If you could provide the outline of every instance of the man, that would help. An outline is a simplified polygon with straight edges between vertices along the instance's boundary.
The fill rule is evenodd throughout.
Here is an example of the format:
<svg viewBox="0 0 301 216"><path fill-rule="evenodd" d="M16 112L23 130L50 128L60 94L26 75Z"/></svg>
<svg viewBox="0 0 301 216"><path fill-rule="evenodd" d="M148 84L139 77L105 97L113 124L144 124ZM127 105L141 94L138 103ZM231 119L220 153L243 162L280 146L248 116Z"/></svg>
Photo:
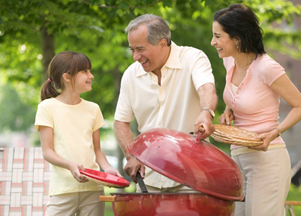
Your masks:
<svg viewBox="0 0 301 216"><path fill-rule="evenodd" d="M116 137L124 152L127 162L125 169L126 173L136 182L136 174L139 169L141 174L145 181L148 191L153 192L159 191L163 192L175 192L188 190L192 190L146 167L132 156L127 150L126 146L134 141L130 126L131 121L136 117L139 132L142 133L153 128L168 128L188 133L193 131L197 134L199 130L203 132L202 137L206 138L215 130L212 121L214 117L214 113L217 103L217 99L212 71L210 63L206 55L200 50L190 47L182 47L178 46L171 41L171 35L169 27L162 18L151 14L145 14L131 21L125 30L128 34L128 42L135 62L126 70L122 78L120 93L115 115L114 129ZM201 125L203 129L198 129Z"/></svg>

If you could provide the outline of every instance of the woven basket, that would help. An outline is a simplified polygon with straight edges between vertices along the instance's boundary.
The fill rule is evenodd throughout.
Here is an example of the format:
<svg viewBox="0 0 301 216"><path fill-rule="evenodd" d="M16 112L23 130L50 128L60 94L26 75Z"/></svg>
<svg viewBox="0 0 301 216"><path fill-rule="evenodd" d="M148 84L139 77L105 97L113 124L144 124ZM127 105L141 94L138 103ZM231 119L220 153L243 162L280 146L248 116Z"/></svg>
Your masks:
<svg viewBox="0 0 301 216"><path fill-rule="evenodd" d="M263 141L260 139L256 139L257 134L253 132L234 126L222 125L216 125L218 124L214 125L215 129L214 133L211 136L213 139L219 142L232 145L245 146L251 147L253 146L257 146L263 144Z"/></svg>

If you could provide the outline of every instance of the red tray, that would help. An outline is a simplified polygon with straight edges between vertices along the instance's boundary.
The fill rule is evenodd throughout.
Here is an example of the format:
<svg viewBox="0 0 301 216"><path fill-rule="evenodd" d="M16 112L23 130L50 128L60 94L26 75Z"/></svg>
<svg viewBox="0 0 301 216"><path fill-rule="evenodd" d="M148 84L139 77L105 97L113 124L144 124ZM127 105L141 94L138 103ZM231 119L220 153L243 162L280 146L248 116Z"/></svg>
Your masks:
<svg viewBox="0 0 301 216"><path fill-rule="evenodd" d="M85 168L85 171L81 170L80 169L80 173L86 176L90 180L92 180L98 184L100 184L104 186L121 188L128 187L130 184L130 182L123 178L121 178L117 176L103 172L95 170Z"/></svg>

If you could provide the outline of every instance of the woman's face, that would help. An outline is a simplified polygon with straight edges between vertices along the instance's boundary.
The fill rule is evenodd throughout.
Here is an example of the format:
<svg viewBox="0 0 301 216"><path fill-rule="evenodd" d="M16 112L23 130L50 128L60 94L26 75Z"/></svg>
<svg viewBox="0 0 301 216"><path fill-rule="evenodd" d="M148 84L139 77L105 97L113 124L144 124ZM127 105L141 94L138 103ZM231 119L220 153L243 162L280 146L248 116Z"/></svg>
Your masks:
<svg viewBox="0 0 301 216"><path fill-rule="evenodd" d="M216 21L214 21L212 30L213 32L213 37L211 41L211 45L215 47L217 50L219 57L222 58L229 57L234 55L238 53L239 50L238 49L236 44L238 44L238 40L236 39L231 39L229 35L225 32L223 30L221 25Z"/></svg>

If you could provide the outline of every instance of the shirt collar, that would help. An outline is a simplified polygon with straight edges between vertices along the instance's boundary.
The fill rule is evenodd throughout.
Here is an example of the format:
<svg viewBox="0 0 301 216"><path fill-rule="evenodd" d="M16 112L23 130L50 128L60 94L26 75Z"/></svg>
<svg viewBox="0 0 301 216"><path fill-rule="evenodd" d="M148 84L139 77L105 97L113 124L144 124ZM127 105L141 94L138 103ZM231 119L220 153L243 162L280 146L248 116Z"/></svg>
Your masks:
<svg viewBox="0 0 301 216"><path fill-rule="evenodd" d="M181 63L180 62L180 48L173 42L171 42L171 49L170 54L166 62L162 68L166 67L176 69L181 69L182 67ZM136 77L142 76L147 74L149 73L144 71L142 66L141 65L141 70L138 71L136 75ZM139 62L136 63L140 64Z"/></svg>
<svg viewBox="0 0 301 216"><path fill-rule="evenodd" d="M182 67L180 59L180 49L173 41L171 44L171 51L169 57L167 61L163 67L165 67L177 69L181 69Z"/></svg>

